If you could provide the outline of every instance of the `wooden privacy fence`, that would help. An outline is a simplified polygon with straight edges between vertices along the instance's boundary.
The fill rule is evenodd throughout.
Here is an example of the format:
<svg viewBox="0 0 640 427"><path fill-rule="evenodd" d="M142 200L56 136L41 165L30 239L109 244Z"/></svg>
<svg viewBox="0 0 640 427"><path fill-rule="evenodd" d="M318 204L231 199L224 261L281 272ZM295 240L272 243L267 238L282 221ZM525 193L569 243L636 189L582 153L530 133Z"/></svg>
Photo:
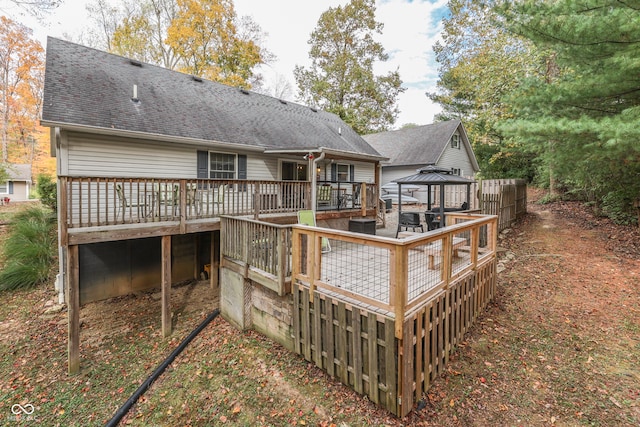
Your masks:
<svg viewBox="0 0 640 427"><path fill-rule="evenodd" d="M525 180L515 179L507 179L503 180L485 180L481 182L481 208L483 214L492 215L497 215L499 219L498 224L498 231L501 231L511 226L513 222L526 213L527 197L527 185Z"/></svg>
<svg viewBox="0 0 640 427"><path fill-rule="evenodd" d="M471 184L471 198L469 202L469 210L480 209L483 214L490 215L497 215L499 219L499 231L510 226L515 220L526 213L527 195L527 184L525 179L497 179L493 180L483 180ZM466 186L445 186L445 208L460 207L467 199ZM434 186L432 190L432 200L439 200L440 187Z"/></svg>
<svg viewBox="0 0 640 427"><path fill-rule="evenodd" d="M459 223L434 232L418 234L402 240L294 225L292 238L293 330L296 351L328 373L398 416L406 415L435 378L442 372L450 355L468 328L493 296L496 280L496 255L497 217L464 214L451 214L448 220ZM323 253L323 242L327 238L332 251Z"/></svg>

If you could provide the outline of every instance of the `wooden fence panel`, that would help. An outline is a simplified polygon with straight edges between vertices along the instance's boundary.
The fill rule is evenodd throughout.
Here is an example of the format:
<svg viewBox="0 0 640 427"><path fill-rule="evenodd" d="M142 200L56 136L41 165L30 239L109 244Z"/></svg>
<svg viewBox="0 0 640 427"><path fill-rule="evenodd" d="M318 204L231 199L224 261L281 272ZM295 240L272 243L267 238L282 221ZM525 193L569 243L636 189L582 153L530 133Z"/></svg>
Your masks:
<svg viewBox="0 0 640 427"><path fill-rule="evenodd" d="M294 295L293 324L295 351L330 375L394 413L397 411L397 358L397 341L395 337L394 321L314 291L313 302L309 294L309 289L303 286L295 286L293 290Z"/></svg>
<svg viewBox="0 0 640 427"><path fill-rule="evenodd" d="M526 213L526 206L527 200L526 196L527 186L525 180L515 179L505 179L503 180L483 180L481 184L481 208L483 214L495 215L499 216L498 227L499 232L511 226L513 222Z"/></svg>
<svg viewBox="0 0 640 427"><path fill-rule="evenodd" d="M293 327L295 351L327 373L396 415L405 416L435 379L445 371L450 355L463 340L464 335L492 298L495 292L496 270L495 261L482 264L474 273L461 278L403 320L402 339L397 339L395 335L395 320L345 302L316 290L312 299L308 287L301 285L294 286L293 293L294 310Z"/></svg>

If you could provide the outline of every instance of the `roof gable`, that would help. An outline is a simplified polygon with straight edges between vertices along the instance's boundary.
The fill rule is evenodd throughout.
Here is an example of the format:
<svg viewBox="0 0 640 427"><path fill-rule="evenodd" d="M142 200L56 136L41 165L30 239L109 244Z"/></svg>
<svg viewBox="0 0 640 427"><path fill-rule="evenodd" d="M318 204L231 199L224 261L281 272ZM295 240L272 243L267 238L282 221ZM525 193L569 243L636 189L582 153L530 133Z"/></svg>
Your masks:
<svg viewBox="0 0 640 427"><path fill-rule="evenodd" d="M49 126L70 126L132 132L150 136L157 135L259 147L266 149L306 149L324 147L336 150L380 156L373 148L336 115L249 91L243 90L159 67L147 64L54 38L49 38L47 45L46 70L42 122Z"/></svg>
<svg viewBox="0 0 640 427"><path fill-rule="evenodd" d="M404 166L436 164L448 146L451 136L458 130L472 165L478 170L478 164L470 145L464 128L460 120L450 120L427 125L404 128L399 130L378 133L363 136L364 139L382 155L390 159L383 164L390 166Z"/></svg>

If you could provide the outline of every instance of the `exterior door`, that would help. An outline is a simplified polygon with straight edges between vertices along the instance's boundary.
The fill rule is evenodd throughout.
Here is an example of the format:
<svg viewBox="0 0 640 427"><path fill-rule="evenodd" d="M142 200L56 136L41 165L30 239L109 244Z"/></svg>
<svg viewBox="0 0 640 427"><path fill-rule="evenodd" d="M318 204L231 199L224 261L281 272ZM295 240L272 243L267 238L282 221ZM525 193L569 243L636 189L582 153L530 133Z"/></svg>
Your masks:
<svg viewBox="0 0 640 427"><path fill-rule="evenodd" d="M283 187L282 196L283 200L282 201L283 205L288 208L302 209L305 205L305 195L303 189L297 184L286 185L286 183ZM290 162L283 161L281 164L281 179L284 181L307 181L308 165L304 163Z"/></svg>
<svg viewBox="0 0 640 427"><path fill-rule="evenodd" d="M287 180L308 181L308 165L305 163L289 162L283 161L281 165L281 174L282 180Z"/></svg>

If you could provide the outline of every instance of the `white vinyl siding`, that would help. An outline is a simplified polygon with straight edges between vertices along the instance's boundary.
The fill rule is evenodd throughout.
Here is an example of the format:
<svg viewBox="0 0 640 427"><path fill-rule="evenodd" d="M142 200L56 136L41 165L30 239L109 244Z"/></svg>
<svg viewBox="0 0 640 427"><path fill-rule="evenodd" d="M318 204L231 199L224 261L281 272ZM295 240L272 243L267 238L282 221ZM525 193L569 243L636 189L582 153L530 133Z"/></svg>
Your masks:
<svg viewBox="0 0 640 427"><path fill-rule="evenodd" d="M461 144L461 149L452 148L448 144L437 164L437 166L451 169L455 168L460 170L460 175L465 176L473 176L473 169L469 155L464 144Z"/></svg>
<svg viewBox="0 0 640 427"><path fill-rule="evenodd" d="M127 140L94 136L70 134L68 140L68 175L75 176L144 177L187 178L197 178L196 150L173 144L157 142Z"/></svg>
<svg viewBox="0 0 640 427"><path fill-rule="evenodd" d="M355 169L354 174L354 180L357 182L374 183L375 181L376 166L372 163L358 162L354 162Z"/></svg>
<svg viewBox="0 0 640 427"><path fill-rule="evenodd" d="M247 178L251 180L257 180L270 181L277 180L278 174L278 157L258 157L254 154L252 155L248 155L247 162Z"/></svg>
<svg viewBox="0 0 640 427"><path fill-rule="evenodd" d="M63 140L65 141L58 154L61 167L59 173L63 175L78 176L179 178L197 178L197 151L204 149L193 145L184 145L172 143L127 139L95 135L71 133ZM277 159L263 158L260 153L238 153L247 155L247 180L274 180L273 172L277 171ZM225 152L225 150L209 149L204 150L215 152Z"/></svg>
<svg viewBox="0 0 640 427"><path fill-rule="evenodd" d="M387 167L383 168L382 176L381 181L381 185L384 185L390 182L394 182L398 179L406 177L415 174L418 168L417 166L406 166L402 167Z"/></svg>

